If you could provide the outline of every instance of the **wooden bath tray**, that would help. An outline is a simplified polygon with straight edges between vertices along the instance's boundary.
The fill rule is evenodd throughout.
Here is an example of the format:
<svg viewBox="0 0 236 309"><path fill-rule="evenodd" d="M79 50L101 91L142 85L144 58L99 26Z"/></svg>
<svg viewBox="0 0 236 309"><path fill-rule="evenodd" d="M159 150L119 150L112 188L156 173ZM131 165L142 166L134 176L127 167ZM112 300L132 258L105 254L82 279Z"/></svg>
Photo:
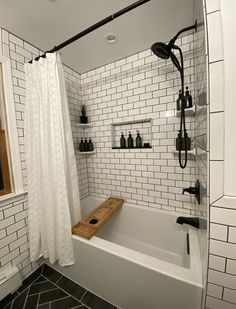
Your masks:
<svg viewBox="0 0 236 309"><path fill-rule="evenodd" d="M91 212L75 225L72 230L72 233L83 237L87 239L89 239L96 234L96 233L107 221L113 214L115 212L123 206L124 200L120 198L110 197L106 200L94 210Z"/></svg>

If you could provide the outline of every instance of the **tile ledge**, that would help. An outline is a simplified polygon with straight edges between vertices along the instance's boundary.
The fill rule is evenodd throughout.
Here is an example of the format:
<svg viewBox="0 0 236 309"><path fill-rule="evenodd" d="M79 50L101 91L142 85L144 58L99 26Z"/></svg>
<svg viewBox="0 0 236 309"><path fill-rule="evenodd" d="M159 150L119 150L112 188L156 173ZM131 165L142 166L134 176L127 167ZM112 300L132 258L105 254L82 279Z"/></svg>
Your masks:
<svg viewBox="0 0 236 309"><path fill-rule="evenodd" d="M236 196L229 196L225 195L223 196L218 200L212 203L212 206L225 207L225 208L236 209Z"/></svg>
<svg viewBox="0 0 236 309"><path fill-rule="evenodd" d="M24 199L26 194L27 194L27 191L23 191L21 192L8 194L8 195L1 197L0 198L0 207L13 202L20 200L20 199Z"/></svg>

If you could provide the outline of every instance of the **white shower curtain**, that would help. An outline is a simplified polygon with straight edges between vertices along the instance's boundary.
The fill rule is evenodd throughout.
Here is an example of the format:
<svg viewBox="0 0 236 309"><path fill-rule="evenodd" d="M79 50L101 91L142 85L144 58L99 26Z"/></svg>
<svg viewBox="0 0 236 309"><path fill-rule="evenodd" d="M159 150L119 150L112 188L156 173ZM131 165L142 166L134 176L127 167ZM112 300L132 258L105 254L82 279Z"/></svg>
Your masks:
<svg viewBox="0 0 236 309"><path fill-rule="evenodd" d="M52 263L58 262L62 266L70 265L74 263L71 232L71 220L73 223L80 218L80 204L78 182L68 107L64 77L63 67L58 53L53 53L30 64L25 64L26 80L25 134L26 155L26 159L28 186L28 210L30 254L31 261L35 261L42 255Z"/></svg>

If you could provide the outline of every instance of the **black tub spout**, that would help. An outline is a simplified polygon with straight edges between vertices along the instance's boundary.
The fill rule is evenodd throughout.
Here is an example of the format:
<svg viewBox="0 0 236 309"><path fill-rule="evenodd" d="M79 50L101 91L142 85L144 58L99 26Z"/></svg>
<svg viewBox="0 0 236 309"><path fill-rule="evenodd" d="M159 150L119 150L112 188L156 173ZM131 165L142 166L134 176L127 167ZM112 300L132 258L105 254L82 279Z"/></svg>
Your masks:
<svg viewBox="0 0 236 309"><path fill-rule="evenodd" d="M181 224L187 224L192 226L196 228L199 228L199 218L197 217L177 217L176 223L183 225Z"/></svg>

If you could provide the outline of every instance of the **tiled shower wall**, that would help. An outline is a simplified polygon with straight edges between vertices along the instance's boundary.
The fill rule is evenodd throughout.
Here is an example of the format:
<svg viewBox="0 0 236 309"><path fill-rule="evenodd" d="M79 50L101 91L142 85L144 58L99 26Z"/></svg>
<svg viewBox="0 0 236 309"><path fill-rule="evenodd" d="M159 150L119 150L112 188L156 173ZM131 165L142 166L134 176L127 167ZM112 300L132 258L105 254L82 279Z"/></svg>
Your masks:
<svg viewBox="0 0 236 309"><path fill-rule="evenodd" d="M224 162L225 158L224 151L225 138L224 133L225 102L224 85L224 66L225 58L223 46L224 38L222 34L222 20L221 1L216 1L206 0L207 22L207 27L209 46L209 77L210 81L209 86L209 90L210 107L209 112L210 144L210 198L209 221L210 226L209 241L209 258L208 281L206 307L210 309L236 309L236 205L234 196L227 199L221 198L224 194ZM234 1L223 2L228 5ZM229 103L234 105L234 102Z"/></svg>
<svg viewBox="0 0 236 309"><path fill-rule="evenodd" d="M14 264L20 268L22 277L25 277L37 267L38 267L41 261L35 263L31 263L29 257L29 252L27 214L27 194L25 194L14 198L14 200L0 201L0 267L10 264ZM35 57L39 54L39 50L31 45L3 29L0 29L0 47L3 54L11 59L12 77L17 124L21 162L25 191L27 190L24 142L24 114L25 92L25 74L23 68L23 64ZM77 142L75 121L79 112L80 92L80 75L67 67L64 67L71 119L73 135L75 142ZM83 174L84 170L80 169L79 173L81 188L83 188ZM77 160L80 167L85 163L85 159L79 157Z"/></svg>
<svg viewBox="0 0 236 309"><path fill-rule="evenodd" d="M196 202L196 216L202 218L204 223L198 231L200 249L202 268L204 291L204 295L202 303L202 308L205 308L205 298L207 270L208 255L207 228L207 213L209 200L207 175L208 157L209 152L207 134L208 136L207 126L208 128L208 111L209 103L207 100L207 54L208 53L206 39L205 37L203 4L201 0L194 0L194 15L198 22L198 28L194 35L194 57L195 79L196 106L195 125L195 144L197 153L196 158L196 179L199 179L200 184L201 202L199 206Z"/></svg>
<svg viewBox="0 0 236 309"><path fill-rule="evenodd" d="M149 49L139 53L91 71L81 75L82 94L82 101L87 105L89 120L94 126L90 129L86 129L84 134L88 137L92 137L97 152L87 156L89 190L88 195L105 198L111 195L121 196L130 203L189 214L194 213L195 205L194 199L188 195L182 195L182 189L194 184L195 178L195 157L190 154L187 167L183 170L179 167L178 155L171 152L175 149L175 141L178 132L180 119L175 115L176 105L180 83L179 73L173 66L170 60L162 60L153 55ZM152 119L152 139L150 143L153 149L111 149L111 124L131 121ZM193 35L191 34L178 40L177 44L183 48L185 63L185 81L194 97L194 82ZM186 121L190 137L194 136L194 116L187 116ZM137 132L133 130L131 135L135 138ZM140 132L142 136L142 126Z"/></svg>

